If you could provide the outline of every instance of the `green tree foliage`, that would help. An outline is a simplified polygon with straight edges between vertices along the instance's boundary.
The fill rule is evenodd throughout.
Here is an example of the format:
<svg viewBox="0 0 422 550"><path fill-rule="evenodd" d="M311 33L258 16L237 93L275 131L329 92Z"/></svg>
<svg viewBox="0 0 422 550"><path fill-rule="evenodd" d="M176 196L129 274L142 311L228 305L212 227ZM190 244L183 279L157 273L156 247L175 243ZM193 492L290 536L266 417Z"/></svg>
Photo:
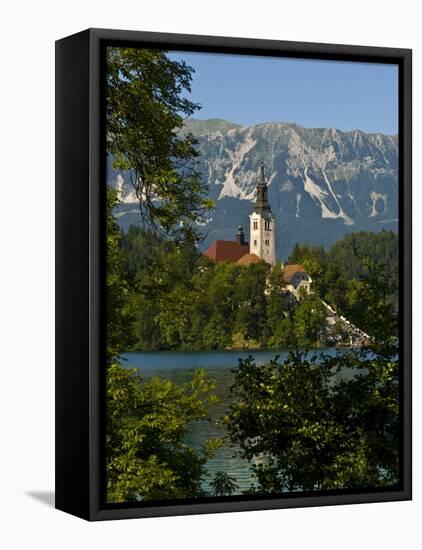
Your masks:
<svg viewBox="0 0 422 550"><path fill-rule="evenodd" d="M121 236L112 214L117 198L114 191L108 191L107 198L107 368L106 383L107 405L106 459L107 481L107 501L112 503L139 500L155 500L202 496L201 479L205 472L204 465L220 443L217 439L206 441L202 449L195 450L186 445L185 440L188 424L193 421L209 420L207 409L215 400L212 392L214 388L213 382L207 377L204 371L196 371L191 381L179 386L167 380L153 379L148 382L143 381L137 373L124 368L119 360L119 354L132 345L134 316L137 300L130 282L135 276L121 240ZM142 283L154 288L153 279Z"/></svg>
<svg viewBox="0 0 422 550"><path fill-rule="evenodd" d="M281 266L278 262L271 271L268 281L267 310L267 325L268 347L279 349L287 348L292 344L293 338L293 325L291 319L291 312L292 308L286 291L286 287L282 272Z"/></svg>
<svg viewBox="0 0 422 550"><path fill-rule="evenodd" d="M195 160L198 155L192 134L180 133L185 119L193 114L200 107L187 98L185 92L190 92L193 69L184 63L170 60L163 51L154 49L110 47L107 51L106 81L107 147L109 153L113 155L115 168L127 171L131 176L139 203L141 216L144 227L151 227L176 239L194 240L198 237L194 224L200 221L205 211L213 205L206 195L206 188L202 183L196 168Z"/></svg>
<svg viewBox="0 0 422 550"><path fill-rule="evenodd" d="M318 296L312 294L303 296L303 297L294 313L293 342L296 347L302 349L308 349L319 342L322 330L325 322L326 314L324 306Z"/></svg>
<svg viewBox="0 0 422 550"><path fill-rule="evenodd" d="M293 348L298 349L308 348L319 345L326 317L325 309L320 299L316 293L302 295L298 303L293 303L285 291L285 284L279 266L274 266L269 281L270 292L268 296L268 305L267 310L269 334L268 346L277 349Z"/></svg>
<svg viewBox="0 0 422 550"><path fill-rule="evenodd" d="M121 234L113 215L113 209L118 203L117 192L108 188L107 193L106 218L107 256L106 277L106 288L107 298L106 302L107 328L107 350L108 362L118 356L121 350L128 349L133 345L135 341L133 332L130 328L135 320L134 306L123 263L124 254L121 248Z"/></svg>
<svg viewBox="0 0 422 550"><path fill-rule="evenodd" d="M275 493L298 490L310 491L343 488L370 488L396 485L398 481L398 368L396 361L362 352L347 352L341 357L327 357L320 362L292 352L283 364L273 361L264 366L257 366L253 359L240 360L232 389L236 401L226 418L226 424L233 442L239 445L243 456L250 461L259 483L252 490L261 493ZM346 369L349 379L340 377Z"/></svg>
<svg viewBox="0 0 422 550"><path fill-rule="evenodd" d="M328 289L327 296L332 299L332 303L348 318L355 324L377 339L380 335L380 331L385 331L385 324L389 322L386 332L390 335L393 331L397 336L398 284L398 236L392 232L382 231L376 234L363 232L348 235L341 241L334 244L329 253L331 265L341 266L341 275L336 282L332 279L326 283Z"/></svg>
<svg viewBox="0 0 422 550"><path fill-rule="evenodd" d="M389 300L392 290L385 286L385 275L381 275L382 270L373 267L363 282L353 284L353 305L364 308L359 314L367 315L372 337L370 345L359 350L351 350L335 356L310 357L302 351L291 352L283 363L278 363L277 359L264 366L257 366L252 358L239 361L232 389L235 402L225 420L232 441L240 446L243 456L251 462L259 484L251 490L266 493L297 490L322 490L342 488L371 488L397 485L399 480L399 374L397 330L397 314ZM303 301L303 316L307 316L313 307ZM306 337L301 343L306 351Z"/></svg>
<svg viewBox="0 0 422 550"><path fill-rule="evenodd" d="M171 244L152 230L142 230L139 226L131 225L128 229L127 233L123 235L120 245L122 250L123 266L127 274L128 281L131 285L135 285L136 277L139 272L143 272L157 260L157 256L161 256L170 250Z"/></svg>
<svg viewBox="0 0 422 550"><path fill-rule="evenodd" d="M370 260L372 263L384 266L387 274L397 283L399 270L398 269L398 234L391 231L383 230L377 233L365 232L351 233L335 243L331 248L329 252L329 258L330 262L336 262L341 268L345 279L349 280L354 278L358 279L366 273L367 267L361 260L364 259Z"/></svg>
<svg viewBox="0 0 422 550"><path fill-rule="evenodd" d="M235 492L238 488L235 478L222 471L218 471L215 475L213 479L210 484L213 491L213 496L229 496Z"/></svg>
<svg viewBox="0 0 422 550"><path fill-rule="evenodd" d="M194 245L185 243L183 247L163 239L151 241L140 228L131 228L123 238L122 247L135 290L134 307L137 312L137 319L134 325L137 339L136 348L145 350L164 349L221 349L231 346L236 334L246 346L250 341L261 340L265 331L266 309L265 287L269 266L264 263L244 267L230 263L215 264L202 255Z"/></svg>
<svg viewBox="0 0 422 550"><path fill-rule="evenodd" d="M135 327L137 342L134 348L143 350L172 349L183 349L187 350L271 346L279 345L279 340L271 338L290 307L279 265L272 269L265 262L243 266L228 262L214 263L202 256L194 246L179 246L164 240L157 241L153 246L145 237L144 230L131 228L123 240L122 246L125 251L126 263L133 279L135 291L135 303L134 308L137 312Z"/></svg>
<svg viewBox="0 0 422 550"><path fill-rule="evenodd" d="M114 364L109 367L107 374L107 493L109 502L123 502L141 500L157 500L203 496L204 492L201 488L201 477L205 474L204 465L220 443L217 439L207 440L202 449L198 451L193 449L185 443L187 428L190 421L208 420L208 405L214 401L213 394L214 384L203 370L197 370L191 381L181 385L157 378L145 383L135 372L126 370L118 364Z"/></svg>
<svg viewBox="0 0 422 550"><path fill-rule="evenodd" d="M341 312L346 313L346 303L345 299L348 288L349 282L346 278L341 265L335 260L328 262L327 263L324 274L324 280L323 285L325 286L325 290L323 297L329 304Z"/></svg>
<svg viewBox="0 0 422 550"><path fill-rule="evenodd" d="M267 312L266 313L267 301L266 292L268 275L270 271L268 264L263 262L248 266L239 270L235 281L235 306L236 312L234 324L234 330L242 335L247 342L251 340L258 341L265 340L266 334Z"/></svg>
<svg viewBox="0 0 422 550"><path fill-rule="evenodd" d="M372 346L377 346L381 353L394 353L396 348L398 333L398 312L395 298L397 291L395 281L389 275L385 266L371 262L364 262L365 274L359 279L354 278L350 281L346 292L344 309L351 320L357 324L373 338Z"/></svg>
<svg viewBox="0 0 422 550"><path fill-rule="evenodd" d="M186 350L240 348L300 348L324 345L323 330L325 322L325 312L320 296L361 329L371 335L379 332L379 319L388 318L394 321L398 290L390 267L380 262L384 258L393 258L397 243L395 234L384 232L377 235L362 233L344 238L344 245L350 253L350 242L358 241L353 258L344 266L337 260L342 250L342 240L326 253L319 247L301 244L294 247L290 261L303 264L313 277L312 294L296 301L287 293L279 263L272 268L263 262L246 266L225 262L215 264L203 256L193 244L180 245L132 226L121 242L125 270L134 289L133 308L136 312L136 321L132 326L136 334L134 348L142 350L181 349ZM383 290L383 296L374 296L374 289ZM365 238L372 246L364 247Z"/></svg>
<svg viewBox="0 0 422 550"><path fill-rule="evenodd" d="M351 299L353 303L353 289L358 283L374 276L374 268L378 271L377 278L384 276L391 303L397 310L398 298L398 235L393 232L384 230L378 233L364 232L353 233L336 242L326 253L323 248L305 243L295 245L289 257L289 263L298 263L303 265L313 279L313 289L325 300L346 316L354 316L351 320L359 326L362 319L360 315L350 304ZM347 297L350 292L350 301Z"/></svg>

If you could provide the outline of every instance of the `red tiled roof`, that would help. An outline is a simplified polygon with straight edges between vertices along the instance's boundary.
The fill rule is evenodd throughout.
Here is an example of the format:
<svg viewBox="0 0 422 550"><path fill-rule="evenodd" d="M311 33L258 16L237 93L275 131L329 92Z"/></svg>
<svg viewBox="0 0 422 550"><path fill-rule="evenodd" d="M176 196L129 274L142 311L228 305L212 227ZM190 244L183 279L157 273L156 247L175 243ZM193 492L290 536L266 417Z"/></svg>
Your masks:
<svg viewBox="0 0 422 550"><path fill-rule="evenodd" d="M263 261L260 257L253 253L248 253L241 257L237 262L237 264L244 265L256 264L261 262L262 261Z"/></svg>
<svg viewBox="0 0 422 550"><path fill-rule="evenodd" d="M291 265L286 265L283 270L283 276L286 282L290 282L294 275L299 272L306 273L307 273L305 269L299 264L289 264Z"/></svg>
<svg viewBox="0 0 422 550"><path fill-rule="evenodd" d="M249 252L249 244L240 245L237 241L215 240L209 247L205 253L207 257L216 262L227 261L235 262L243 256Z"/></svg>

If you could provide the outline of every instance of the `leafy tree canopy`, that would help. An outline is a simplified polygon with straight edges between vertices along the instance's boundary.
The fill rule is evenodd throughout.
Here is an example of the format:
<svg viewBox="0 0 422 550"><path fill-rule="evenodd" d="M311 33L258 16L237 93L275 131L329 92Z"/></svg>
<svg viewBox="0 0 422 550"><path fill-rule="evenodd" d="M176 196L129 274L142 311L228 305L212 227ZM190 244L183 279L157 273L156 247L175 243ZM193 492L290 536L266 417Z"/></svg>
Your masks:
<svg viewBox="0 0 422 550"><path fill-rule="evenodd" d="M119 363L114 363L107 370L107 436L106 440L107 456L107 494L109 502L124 502L138 500L158 500L202 496L201 479L205 472L204 466L207 460L221 443L218 439L207 440L200 451L195 450L185 443L188 422L208 419L208 406L215 401L212 392L215 386L203 370L197 370L191 381L181 385L157 378L145 383L136 372L125 369Z"/></svg>
<svg viewBox="0 0 422 550"><path fill-rule="evenodd" d="M109 362L118 356L121 350L128 349L134 344L135 340L133 331L128 329L134 323L135 315L131 291L123 264L123 252L121 248L121 234L113 215L113 209L118 203L116 190L107 189L106 218L107 261L106 272L106 286L107 298L106 302L107 330L107 357Z"/></svg>
<svg viewBox="0 0 422 550"><path fill-rule="evenodd" d="M212 203L206 196L206 186L201 183L195 160L198 154L192 134L180 132L186 118L192 115L200 106L188 100L185 93L190 92L193 69L183 62L171 61L164 52L156 49L111 47L107 49L106 92L107 134L107 149L114 159L114 167L130 172L139 203L141 219L144 227L159 231L177 240L195 240L199 238L194 224L201 220L205 211L212 207Z"/></svg>
<svg viewBox="0 0 422 550"><path fill-rule="evenodd" d="M313 324L308 318L318 317L318 309L312 296L302 302L296 312L294 338L299 339L300 351L291 352L282 364L275 360L264 366L256 365L252 357L239 361L232 387L235 402L225 420L232 441L240 446L243 456L250 461L259 484L250 490L265 493L299 490L311 491L344 488L368 488L398 485L399 479L399 372L397 326L397 313L390 300L392 290L382 267L369 263L367 267L368 274L360 280L351 278L347 300L350 313L359 317L373 338L365 348L346 351L335 356L311 357L306 352L310 342L309 331ZM301 326L304 319L308 319L305 331Z"/></svg>
<svg viewBox="0 0 422 550"><path fill-rule="evenodd" d="M258 482L251 488L251 492L268 493L301 490L308 491L344 488L369 488L395 485L399 482L398 362L390 357L374 356L367 352L350 351L334 358L328 356L320 360L292 352L282 364L275 361L263 366L256 365L252 357L240 361L236 370L232 391L236 400L225 420L232 442L240 446L243 456L250 461Z"/></svg>
<svg viewBox="0 0 422 550"><path fill-rule="evenodd" d="M141 379L138 373L124 368L119 358L120 353L132 346L134 334L132 326L135 321L136 302L133 284L134 273L129 262L125 261L121 235L112 213L117 201L116 191L108 190L107 197L107 370L106 376L107 414L106 449L107 501L111 503L139 500L155 500L202 496L201 480L205 473L205 463L220 444L219 439L207 440L201 450L195 450L184 443L188 425L192 421L209 421L208 408L215 400L213 393L214 386L212 380L207 377L204 371L198 370L189 382L179 385L157 378L147 382Z"/></svg>

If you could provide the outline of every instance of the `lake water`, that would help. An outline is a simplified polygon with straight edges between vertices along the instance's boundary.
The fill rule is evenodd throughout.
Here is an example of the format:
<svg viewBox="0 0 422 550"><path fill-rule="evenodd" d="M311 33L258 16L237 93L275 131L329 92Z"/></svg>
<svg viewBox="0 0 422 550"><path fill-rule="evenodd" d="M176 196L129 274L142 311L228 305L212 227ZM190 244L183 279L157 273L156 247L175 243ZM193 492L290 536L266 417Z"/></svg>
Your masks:
<svg viewBox="0 0 422 550"><path fill-rule="evenodd" d="M195 369L200 368L205 368L210 376L215 380L216 386L215 393L219 398L218 404L214 405L211 413L212 419L216 424L200 421L190 423L186 442L194 448L200 448L204 441L211 437L224 437L224 429L218 425L218 420L225 414L230 403L229 388L233 378L232 370L238 365L238 359L252 355L258 365L267 363L278 354L280 362L287 357L288 351L253 351L165 352L128 352L121 355L127 368L137 368L144 381L156 376L171 380L176 383L181 383L188 380ZM238 449L226 442L206 464L207 474L203 480L203 488L208 491L210 482L217 471L222 471L235 478L238 486L238 494L249 488L254 481L253 473L248 462L239 456ZM332 356L340 352L334 348L317 351Z"/></svg>

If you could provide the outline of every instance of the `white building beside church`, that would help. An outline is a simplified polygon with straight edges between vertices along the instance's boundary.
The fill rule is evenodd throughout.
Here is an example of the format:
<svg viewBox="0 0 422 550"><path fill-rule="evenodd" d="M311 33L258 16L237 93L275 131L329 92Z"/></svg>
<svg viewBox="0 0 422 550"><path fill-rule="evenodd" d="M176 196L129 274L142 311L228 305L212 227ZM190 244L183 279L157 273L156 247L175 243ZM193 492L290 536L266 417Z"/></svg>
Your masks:
<svg viewBox="0 0 422 550"><path fill-rule="evenodd" d="M303 267L299 264L289 264L283 267L283 277L286 284L286 288L296 299L300 298L302 292L305 292L306 294L310 294L311 290L312 279Z"/></svg>

